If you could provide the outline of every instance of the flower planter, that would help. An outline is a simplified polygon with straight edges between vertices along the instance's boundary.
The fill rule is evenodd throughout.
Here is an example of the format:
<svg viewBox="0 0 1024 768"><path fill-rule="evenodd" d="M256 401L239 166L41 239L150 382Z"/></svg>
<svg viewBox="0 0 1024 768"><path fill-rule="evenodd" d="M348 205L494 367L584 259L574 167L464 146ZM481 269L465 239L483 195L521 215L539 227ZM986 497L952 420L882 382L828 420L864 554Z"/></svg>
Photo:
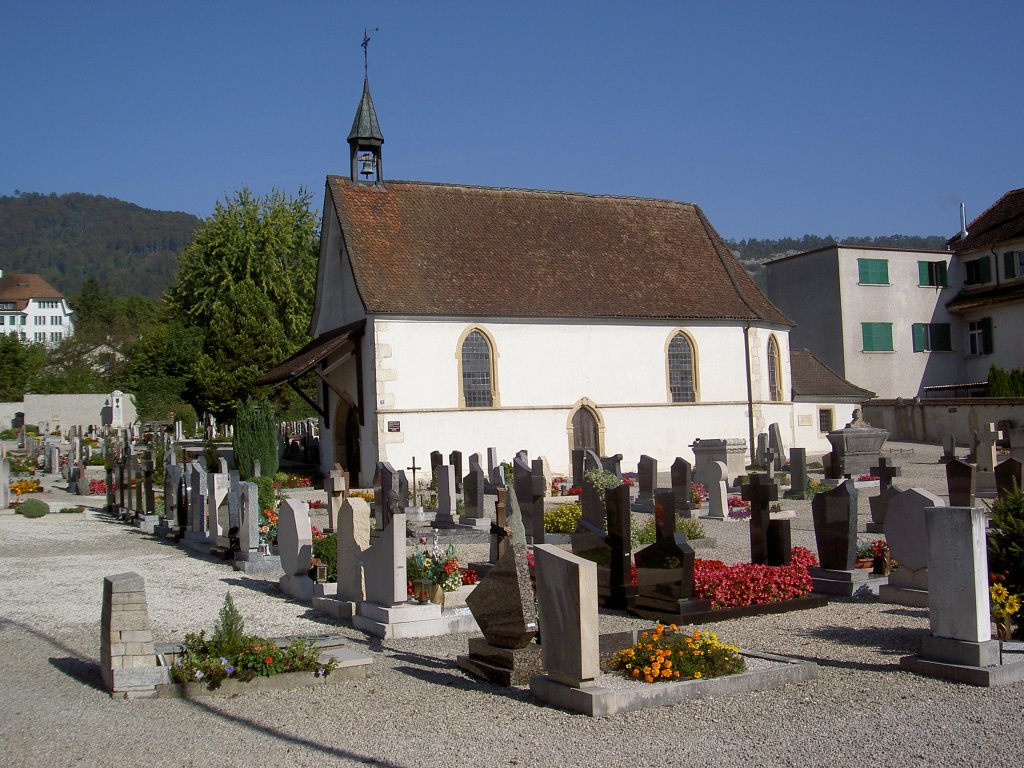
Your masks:
<svg viewBox="0 0 1024 768"><path fill-rule="evenodd" d="M228 678L218 686L213 688L201 682L159 684L155 687L160 698L196 698L214 696L226 696L230 697L255 692L331 686L347 680L366 678L366 663L357 666L339 667L326 676L316 677L312 671L287 672L265 677L258 677L247 682Z"/></svg>

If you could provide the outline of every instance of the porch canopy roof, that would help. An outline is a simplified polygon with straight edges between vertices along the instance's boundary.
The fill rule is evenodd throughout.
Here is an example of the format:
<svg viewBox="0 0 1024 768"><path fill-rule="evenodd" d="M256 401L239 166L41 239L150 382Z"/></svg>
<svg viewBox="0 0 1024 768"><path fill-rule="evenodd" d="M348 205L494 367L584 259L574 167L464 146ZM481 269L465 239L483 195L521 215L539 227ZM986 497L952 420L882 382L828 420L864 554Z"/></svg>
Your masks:
<svg viewBox="0 0 1024 768"><path fill-rule="evenodd" d="M312 340L288 358L257 378L254 383L257 386L271 386L294 381L314 369L320 362L339 349L349 340L362 334L366 320L360 320L350 324L327 332Z"/></svg>

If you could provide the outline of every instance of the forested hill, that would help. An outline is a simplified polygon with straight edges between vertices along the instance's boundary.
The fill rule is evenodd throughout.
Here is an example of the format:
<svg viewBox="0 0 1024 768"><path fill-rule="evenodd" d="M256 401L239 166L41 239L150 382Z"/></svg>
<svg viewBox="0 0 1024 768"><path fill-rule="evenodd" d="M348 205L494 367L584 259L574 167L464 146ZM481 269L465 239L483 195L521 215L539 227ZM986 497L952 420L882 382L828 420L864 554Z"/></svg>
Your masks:
<svg viewBox="0 0 1024 768"><path fill-rule="evenodd" d="M78 193L60 195L16 192L14 196L0 196L0 269L7 273L34 273L40 275L67 296L77 294L86 278L95 277L109 294L122 296L137 295L160 298L173 279L177 266L177 253L190 242L199 219L191 214L149 210L127 202L101 196Z"/></svg>
<svg viewBox="0 0 1024 768"><path fill-rule="evenodd" d="M935 235L931 236L910 236L906 235L870 236L837 238L805 234L802 238L762 239L724 240L730 249L759 286L765 291L765 276L764 263L776 258L817 249L839 242L848 245L864 245L893 248L931 250L944 250L947 237Z"/></svg>

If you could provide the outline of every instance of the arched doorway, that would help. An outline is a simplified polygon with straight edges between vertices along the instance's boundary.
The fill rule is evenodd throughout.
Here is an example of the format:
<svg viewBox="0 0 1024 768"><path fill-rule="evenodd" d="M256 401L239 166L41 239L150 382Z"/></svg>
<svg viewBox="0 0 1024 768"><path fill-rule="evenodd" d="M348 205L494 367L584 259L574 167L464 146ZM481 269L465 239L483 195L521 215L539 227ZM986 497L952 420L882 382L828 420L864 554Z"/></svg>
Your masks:
<svg viewBox="0 0 1024 768"><path fill-rule="evenodd" d="M589 449L599 454L598 429L598 423L596 415L588 406L582 406L576 410L572 417L572 425L573 437L572 446L574 450Z"/></svg>
<svg viewBox="0 0 1024 768"><path fill-rule="evenodd" d="M360 427L357 408L347 398L339 401L335 415L333 435L334 439L334 461L348 472L350 487L357 487L361 485L359 476L361 456L360 449Z"/></svg>

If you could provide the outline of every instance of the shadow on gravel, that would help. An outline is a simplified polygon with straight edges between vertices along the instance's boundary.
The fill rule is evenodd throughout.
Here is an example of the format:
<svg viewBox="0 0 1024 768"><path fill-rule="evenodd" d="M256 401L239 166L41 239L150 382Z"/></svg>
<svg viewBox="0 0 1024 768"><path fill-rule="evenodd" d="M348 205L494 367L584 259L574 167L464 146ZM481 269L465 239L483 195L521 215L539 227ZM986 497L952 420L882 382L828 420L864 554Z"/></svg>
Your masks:
<svg viewBox="0 0 1024 768"><path fill-rule="evenodd" d="M325 756L353 761L368 765L384 766L386 768L410 768L401 764L360 754L291 734L274 727L265 720L255 721L235 715L226 714L198 699L182 699L183 702L209 715L250 730L263 736L271 737L303 749L315 751Z"/></svg>
<svg viewBox="0 0 1024 768"><path fill-rule="evenodd" d="M926 619L929 618L929 608L894 608L881 611L885 614L905 617Z"/></svg>
<svg viewBox="0 0 1024 768"><path fill-rule="evenodd" d="M50 656L48 662L56 669L83 684L103 692L107 692L102 678L99 664L94 662L72 657L59 658Z"/></svg>
<svg viewBox="0 0 1024 768"><path fill-rule="evenodd" d="M458 673L433 671L411 666L395 666L395 670L428 683L444 686L446 690L455 689L467 691L477 691L500 695L506 698L525 702L531 699L528 689L508 688L483 681L479 681Z"/></svg>
<svg viewBox="0 0 1024 768"><path fill-rule="evenodd" d="M897 656L893 663L876 663L803 656L787 652L786 656L812 661L824 666L853 669L864 671L891 671L899 668L898 657L916 653L920 650L921 639L927 632L922 629L879 627L854 628L842 626L825 626L802 632L803 636L816 638L844 645L871 649L881 656Z"/></svg>
<svg viewBox="0 0 1024 768"><path fill-rule="evenodd" d="M86 685L105 692L99 665L96 660L89 658L80 658L78 649L72 647L58 639L29 625L19 621L10 619L0 619L0 630L13 627L38 638L69 655L64 657L49 656L48 662L56 669Z"/></svg>

